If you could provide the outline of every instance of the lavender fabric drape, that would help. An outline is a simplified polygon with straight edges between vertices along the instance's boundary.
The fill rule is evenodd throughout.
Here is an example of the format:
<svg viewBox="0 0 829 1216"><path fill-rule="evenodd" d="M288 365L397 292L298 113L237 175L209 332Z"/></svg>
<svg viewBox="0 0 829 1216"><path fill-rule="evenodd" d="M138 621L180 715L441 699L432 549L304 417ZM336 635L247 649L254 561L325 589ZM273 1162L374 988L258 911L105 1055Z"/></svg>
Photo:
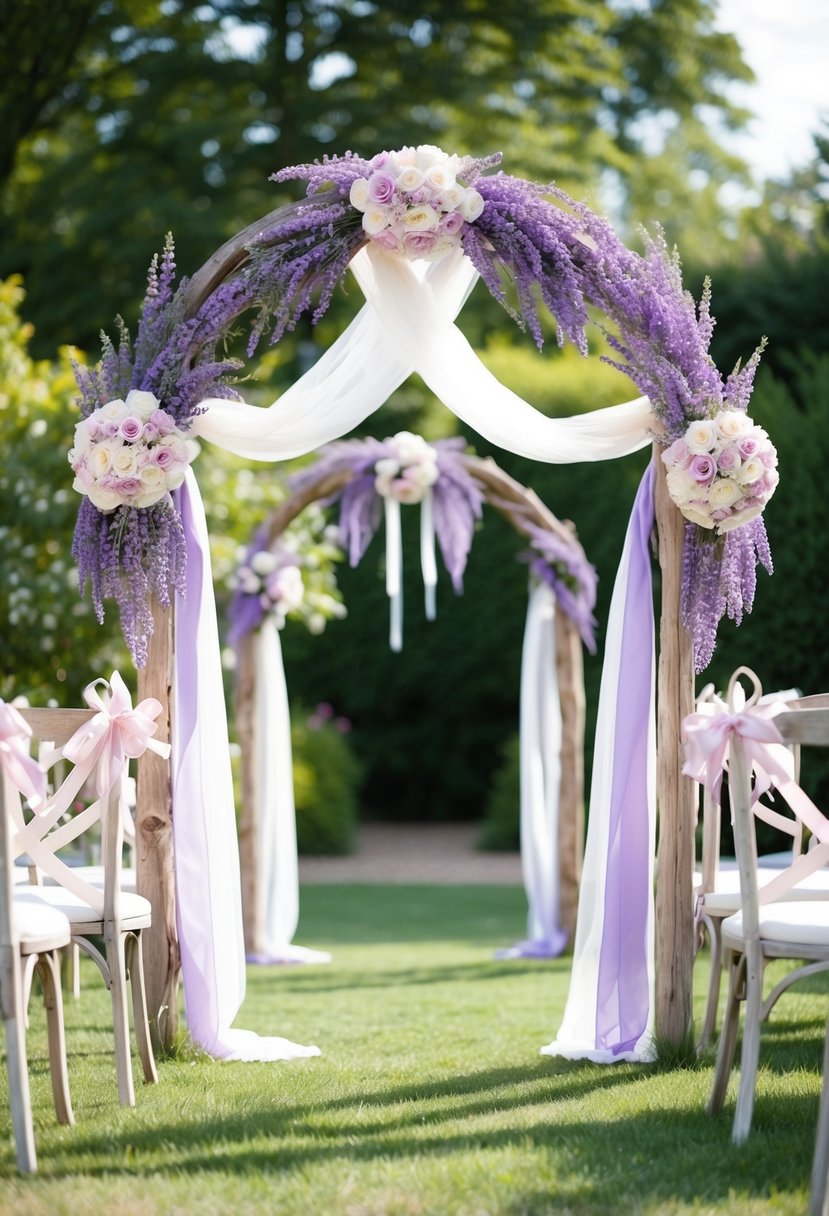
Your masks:
<svg viewBox="0 0 829 1216"><path fill-rule="evenodd" d="M653 523L653 464L644 473L634 504L612 598L599 703L588 828L571 982L564 1017L557 1038L541 1053L604 1062L624 1059L645 1060L652 1058L653 928L653 863L656 814L655 774L654 635L650 540Z"/></svg>

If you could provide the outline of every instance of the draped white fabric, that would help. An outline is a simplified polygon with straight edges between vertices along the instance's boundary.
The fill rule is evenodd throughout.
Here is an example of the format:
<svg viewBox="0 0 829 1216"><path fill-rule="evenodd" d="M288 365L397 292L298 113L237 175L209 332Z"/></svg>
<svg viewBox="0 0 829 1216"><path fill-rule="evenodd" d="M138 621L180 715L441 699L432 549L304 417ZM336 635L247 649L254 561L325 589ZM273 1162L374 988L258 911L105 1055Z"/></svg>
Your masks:
<svg viewBox="0 0 829 1216"><path fill-rule="evenodd" d="M181 505L188 542L188 595L175 614L175 651L172 784L178 924L187 1019L192 1039L207 1052L227 1060L282 1060L320 1054L317 1046L304 1047L278 1036L266 1037L231 1027L245 994L245 977L240 875L220 650L205 516L195 476L188 469Z"/></svg>
<svg viewBox="0 0 829 1216"><path fill-rule="evenodd" d="M528 936L530 943L553 955L558 954L567 941L559 926L559 875L558 838L562 724L556 672L554 623L556 607L553 591L547 584L536 584L530 590L522 654L520 706L520 821L522 870L528 901Z"/></svg>
<svg viewBox="0 0 829 1216"><path fill-rule="evenodd" d="M204 414L195 421L194 433L203 439L254 460L286 460L310 451L348 432L384 403L393 389L415 370L452 411L478 433L504 449L541 461L563 463L619 458L649 444L652 415L646 398L568 419L549 419L502 385L485 369L453 321L476 279L475 271L463 256L451 256L425 267L393 258L368 246L351 263L368 304L320 361L269 408L219 400L203 401ZM188 773L203 805L181 813L204 816L203 851L182 860L176 835L177 864L184 863L178 889L184 917L206 952L200 961L206 1001L223 1011L218 1023L225 1028L238 1006L239 986L234 978L243 961L235 847L235 825L229 773L213 772L225 764L226 725L209 567L205 561L204 603L213 623L198 627L198 666L205 683L198 726L210 771ZM601 899L591 869L593 856L601 851L599 793L591 805L591 846L581 889ZM586 1029L592 1021L584 1010L591 983L579 997L571 997L566 1022L571 1031L558 1036L565 1047L577 1034L580 1008ZM215 870L222 870L222 897L207 908L198 897L192 910L186 906L200 887L210 889ZM245 1047L233 1048L223 1028L209 1046L210 1033L198 1039L207 1050L244 1059ZM589 896L582 894L585 923L578 935L582 951L595 949L596 918L589 915ZM219 969L205 943L210 936L237 941ZM616 712L606 696L600 732L612 729L606 717Z"/></svg>
<svg viewBox="0 0 829 1216"><path fill-rule="evenodd" d="M617 722L627 581L634 539L631 520L614 587L607 630L598 711L586 842L580 889L572 975L564 1016L556 1039L542 1050L542 1054L607 1063L623 1060L648 1060L652 1059L651 1022L633 1049L622 1053L597 1046L596 1037L599 974L605 914L605 889ZM648 733L647 811L650 834L648 899L649 903L647 952L648 964L648 1002L652 1020L654 971L653 930L653 862L656 826L656 794L655 693L652 662L651 669Z"/></svg>

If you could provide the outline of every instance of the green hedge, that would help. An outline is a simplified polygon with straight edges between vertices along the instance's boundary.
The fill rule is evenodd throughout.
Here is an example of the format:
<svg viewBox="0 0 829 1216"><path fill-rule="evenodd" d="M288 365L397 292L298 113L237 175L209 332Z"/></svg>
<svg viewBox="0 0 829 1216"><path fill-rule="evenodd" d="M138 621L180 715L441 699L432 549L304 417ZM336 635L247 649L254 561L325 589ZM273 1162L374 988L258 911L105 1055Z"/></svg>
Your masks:
<svg viewBox="0 0 829 1216"><path fill-rule="evenodd" d="M292 722L293 775L298 849L301 854L331 855L346 854L352 850L358 818L358 799L361 771L344 730L345 720L322 715L320 706L315 714Z"/></svg>

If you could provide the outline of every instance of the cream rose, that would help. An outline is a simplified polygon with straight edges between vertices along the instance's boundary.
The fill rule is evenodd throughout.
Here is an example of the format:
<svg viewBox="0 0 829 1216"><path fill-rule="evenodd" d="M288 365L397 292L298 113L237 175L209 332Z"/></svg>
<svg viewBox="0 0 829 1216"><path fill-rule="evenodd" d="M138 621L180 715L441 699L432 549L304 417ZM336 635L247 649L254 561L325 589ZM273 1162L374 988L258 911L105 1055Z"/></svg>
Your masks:
<svg viewBox="0 0 829 1216"><path fill-rule="evenodd" d="M91 452L88 457L87 463L93 476L97 478L103 477L112 467L112 461L113 453L112 449L104 444L98 444Z"/></svg>
<svg viewBox="0 0 829 1216"><path fill-rule="evenodd" d="M408 231L426 231L437 227L439 220L438 213L430 206L425 204L408 210L402 221L404 228Z"/></svg>
<svg viewBox="0 0 829 1216"><path fill-rule="evenodd" d="M121 477L126 477L134 475L137 470L137 458L135 450L130 446L122 446L115 451L112 458L112 470Z"/></svg>
<svg viewBox="0 0 829 1216"><path fill-rule="evenodd" d="M349 201L357 210L364 211L366 208L368 200L368 183L366 179L358 178L352 184L349 195Z"/></svg>
<svg viewBox="0 0 829 1216"><path fill-rule="evenodd" d="M723 509L729 507L741 498L741 491L734 481L729 478L717 478L709 489L708 499L712 509Z"/></svg>
<svg viewBox="0 0 829 1216"><path fill-rule="evenodd" d="M149 392L133 389L127 395L125 406L126 412L134 414L145 422L153 412L161 407L159 399Z"/></svg>
<svg viewBox="0 0 829 1216"><path fill-rule="evenodd" d="M765 467L759 457L754 456L743 463L736 475L738 480L741 484L746 485L756 481L763 477L764 473L766 472Z"/></svg>
<svg viewBox="0 0 829 1216"><path fill-rule="evenodd" d="M365 232L371 235L378 234L388 227L389 219L387 209L379 206L372 205L365 208L362 219L362 226Z"/></svg>
<svg viewBox="0 0 829 1216"><path fill-rule="evenodd" d="M689 427L685 437L685 441L688 448L693 454L700 454L709 452L716 446L718 438L716 423L705 420L700 420Z"/></svg>
<svg viewBox="0 0 829 1216"><path fill-rule="evenodd" d="M720 433L724 438L731 439L743 434L751 428L751 421L744 413L737 411L725 411L717 417Z"/></svg>
<svg viewBox="0 0 829 1216"><path fill-rule="evenodd" d="M683 469L675 466L668 469L666 476L666 482L670 497L680 508L685 503L698 496L699 485L692 480Z"/></svg>

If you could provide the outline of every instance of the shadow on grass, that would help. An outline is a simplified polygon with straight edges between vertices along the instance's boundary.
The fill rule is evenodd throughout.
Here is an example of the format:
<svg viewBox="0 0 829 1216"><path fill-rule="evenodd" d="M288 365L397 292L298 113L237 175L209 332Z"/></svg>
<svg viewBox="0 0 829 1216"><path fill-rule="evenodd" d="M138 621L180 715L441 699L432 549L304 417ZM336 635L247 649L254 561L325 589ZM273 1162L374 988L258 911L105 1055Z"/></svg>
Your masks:
<svg viewBox="0 0 829 1216"><path fill-rule="evenodd" d="M561 1180L554 1192L538 1189L537 1178L530 1171L513 1210L523 1213L583 1210L612 1212L645 1209L654 1201L725 1203L735 1194L759 1198L803 1189L808 1178L817 1100L796 1097L757 1103L754 1133L743 1146L730 1144L731 1110L712 1120L701 1109L681 1112L655 1109L625 1115L620 1090L648 1074L638 1066L598 1070L586 1063L557 1061L553 1074L544 1061L532 1067L489 1069L460 1076L345 1096L337 1100L285 1105L252 1113L208 1118L145 1129L117 1127L98 1137L73 1134L71 1147L52 1153L44 1171L52 1177L75 1171L79 1154L91 1159L83 1173L94 1176L122 1174L134 1178L184 1174L283 1175L333 1163L408 1162L475 1155L477 1169L485 1168L486 1154L512 1149L539 1153L546 1174ZM576 1102L599 1094L608 1113L602 1118L572 1112L555 1123L543 1110L553 1102ZM142 1153L156 1153L160 1142L171 1147L175 1159L167 1165L142 1168ZM490 1127L488 1117L509 1112L511 1127ZM345 1109L354 1109L352 1117L336 1118Z"/></svg>

